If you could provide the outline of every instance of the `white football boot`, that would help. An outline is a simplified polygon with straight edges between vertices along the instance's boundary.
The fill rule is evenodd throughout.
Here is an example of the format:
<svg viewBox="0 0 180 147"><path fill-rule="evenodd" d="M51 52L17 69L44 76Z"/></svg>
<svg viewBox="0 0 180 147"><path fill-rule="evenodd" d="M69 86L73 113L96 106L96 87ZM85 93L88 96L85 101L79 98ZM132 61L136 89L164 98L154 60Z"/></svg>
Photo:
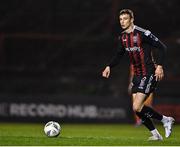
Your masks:
<svg viewBox="0 0 180 147"><path fill-rule="evenodd" d="M163 139L163 137L159 134L155 134L157 135L154 135L148 138L148 141L162 141Z"/></svg>
<svg viewBox="0 0 180 147"><path fill-rule="evenodd" d="M165 129L165 137L167 138L171 135L172 131L172 125L174 124L175 120L174 118L170 117L169 118L168 116L167 121L164 122L163 125Z"/></svg>

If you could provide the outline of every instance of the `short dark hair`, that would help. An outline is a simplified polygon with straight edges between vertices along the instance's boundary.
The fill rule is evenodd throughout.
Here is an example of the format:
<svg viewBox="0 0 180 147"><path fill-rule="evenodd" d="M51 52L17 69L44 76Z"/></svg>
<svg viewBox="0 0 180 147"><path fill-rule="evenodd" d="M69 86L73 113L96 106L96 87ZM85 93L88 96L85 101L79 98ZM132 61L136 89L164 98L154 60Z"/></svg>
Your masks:
<svg viewBox="0 0 180 147"><path fill-rule="evenodd" d="M129 18L134 18L134 15L132 10L128 9L123 9L119 12L119 16L123 14L127 14L131 17Z"/></svg>

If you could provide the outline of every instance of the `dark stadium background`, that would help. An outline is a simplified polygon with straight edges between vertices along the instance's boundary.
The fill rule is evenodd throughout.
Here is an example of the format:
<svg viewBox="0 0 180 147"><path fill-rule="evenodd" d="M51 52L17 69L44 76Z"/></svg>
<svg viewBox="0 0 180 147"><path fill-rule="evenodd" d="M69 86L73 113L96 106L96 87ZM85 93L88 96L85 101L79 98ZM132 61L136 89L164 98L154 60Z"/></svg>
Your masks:
<svg viewBox="0 0 180 147"><path fill-rule="evenodd" d="M180 123L180 92L179 88L180 82L180 64L179 60L180 48L180 17L179 13L180 7L180 0L174 0L167 1L161 0L131 0L127 1L123 0L13 0L4 0L0 2L0 121L29 122L39 122L51 120L56 120L60 122L113 122L122 123L126 122L133 123L133 117L131 107L131 99L127 92L129 64L125 56L119 66L112 70L112 75L108 81L101 77L101 73L103 69L115 52L115 48L117 44L116 38L120 32L118 21L118 11L123 8L129 8L133 10L135 14L135 24L149 29L166 43L168 50L166 64L166 77L160 84L155 96L154 103L154 107L165 114L174 116L176 121Z"/></svg>

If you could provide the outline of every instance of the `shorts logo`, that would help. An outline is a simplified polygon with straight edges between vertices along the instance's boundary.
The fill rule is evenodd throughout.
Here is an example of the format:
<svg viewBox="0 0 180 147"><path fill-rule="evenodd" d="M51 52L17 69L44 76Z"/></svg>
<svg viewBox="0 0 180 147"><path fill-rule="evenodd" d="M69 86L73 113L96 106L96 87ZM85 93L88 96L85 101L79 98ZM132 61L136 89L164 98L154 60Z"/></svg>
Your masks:
<svg viewBox="0 0 180 147"><path fill-rule="evenodd" d="M140 84L138 88L140 89L144 89L145 81L146 81L146 77L143 77L141 80Z"/></svg>
<svg viewBox="0 0 180 147"><path fill-rule="evenodd" d="M151 83L153 79L153 75L152 74L148 82L147 86L145 90L145 93L149 93L150 91Z"/></svg>

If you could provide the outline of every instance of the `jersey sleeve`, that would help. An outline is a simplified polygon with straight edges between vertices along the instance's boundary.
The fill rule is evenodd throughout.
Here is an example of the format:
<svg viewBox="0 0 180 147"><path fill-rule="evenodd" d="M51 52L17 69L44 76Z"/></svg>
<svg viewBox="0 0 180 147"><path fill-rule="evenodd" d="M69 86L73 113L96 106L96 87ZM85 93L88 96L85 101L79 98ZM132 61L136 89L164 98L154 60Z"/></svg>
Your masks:
<svg viewBox="0 0 180 147"><path fill-rule="evenodd" d="M145 31L144 36L145 41L149 44L157 49L158 49L158 53L156 59L157 66L158 65L162 65L164 64L165 56L167 48L165 44L161 42L158 38L149 31L147 31L149 30Z"/></svg>
<svg viewBox="0 0 180 147"><path fill-rule="evenodd" d="M109 64L107 65L110 66L111 68L119 64L120 60L125 53L125 51L124 47L122 43L121 36L118 38L118 45L116 51L116 53L112 58Z"/></svg>

